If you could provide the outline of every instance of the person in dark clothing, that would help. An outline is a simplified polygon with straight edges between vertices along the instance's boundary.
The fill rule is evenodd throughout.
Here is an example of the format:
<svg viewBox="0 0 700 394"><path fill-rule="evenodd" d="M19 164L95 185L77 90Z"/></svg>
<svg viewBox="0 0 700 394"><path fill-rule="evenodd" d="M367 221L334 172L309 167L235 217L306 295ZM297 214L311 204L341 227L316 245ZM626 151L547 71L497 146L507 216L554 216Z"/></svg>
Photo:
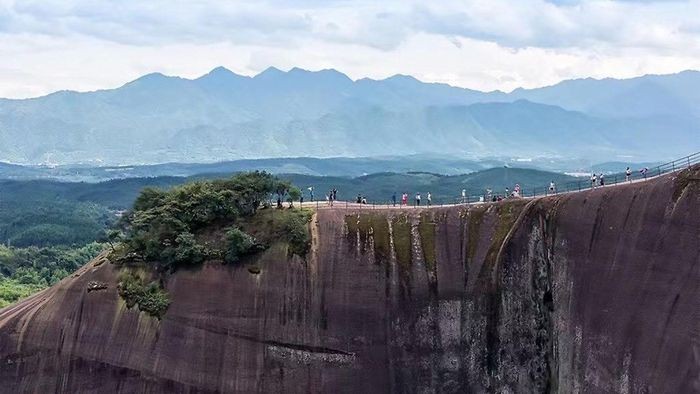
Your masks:
<svg viewBox="0 0 700 394"><path fill-rule="evenodd" d="M647 177L648 168L646 167L645 167L640 170L641 175L646 179Z"/></svg>
<svg viewBox="0 0 700 394"><path fill-rule="evenodd" d="M332 197L334 201L337 200L337 190L335 187L332 191Z"/></svg>
<svg viewBox="0 0 700 394"><path fill-rule="evenodd" d="M362 201L362 197L360 193L359 192L356 199L356 203L360 204Z"/></svg>
<svg viewBox="0 0 700 394"><path fill-rule="evenodd" d="M396 206L396 201L397 195L396 197L396 192L393 192L392 196L392 200L393 206Z"/></svg>

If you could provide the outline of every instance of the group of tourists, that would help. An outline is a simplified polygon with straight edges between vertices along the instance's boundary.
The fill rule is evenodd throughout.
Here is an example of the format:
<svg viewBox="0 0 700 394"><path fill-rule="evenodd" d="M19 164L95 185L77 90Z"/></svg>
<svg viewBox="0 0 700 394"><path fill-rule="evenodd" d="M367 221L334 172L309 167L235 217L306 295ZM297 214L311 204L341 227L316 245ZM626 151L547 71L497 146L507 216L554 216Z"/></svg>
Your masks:
<svg viewBox="0 0 700 394"><path fill-rule="evenodd" d="M501 201L508 198L520 198L522 194L521 186L516 183L512 190L506 186L504 194L499 194L493 193L493 189L487 188L485 191L484 196L479 197L479 202L489 202L487 201L496 202ZM462 199L464 202L466 192L464 189L462 192Z"/></svg>
<svg viewBox="0 0 700 394"><path fill-rule="evenodd" d="M601 171L600 175L596 175L595 173L592 174L590 179L591 183L591 188L594 188L598 186L605 186L605 178L603 173Z"/></svg>
<svg viewBox="0 0 700 394"><path fill-rule="evenodd" d="M478 197L478 202L496 202L511 198L522 198L522 193L521 186L516 183L512 190L506 186L504 194L493 193L492 189L487 188L483 196ZM395 191L391 197L392 205L408 206L410 198L409 193L405 192L400 195L400 199ZM606 182L605 176L602 172L598 174L592 173L590 180L591 188L595 188L601 186L605 186ZM326 201L329 206L333 206L335 201L337 201L337 189L333 188L325 195ZM413 199L413 205L417 207L421 205L424 200L420 192L416 192ZM553 179L549 184L548 189L548 194L557 194L557 187ZM367 197L358 192L356 203L361 204L367 204ZM632 170L628 166L625 171L625 181L631 182L632 178ZM461 194L462 203L470 203L466 189L462 189ZM425 196L425 206L432 206L432 195L429 191ZM649 170L646 166L639 170L640 175L646 179ZM314 202L314 186L308 187L310 197L310 201ZM303 194L300 202L303 202ZM278 205L282 202L278 200Z"/></svg>
<svg viewBox="0 0 700 394"><path fill-rule="evenodd" d="M605 186L605 175L601 172L598 176L594 173L592 174L590 179L591 183L591 187L594 188L598 186ZM625 182L632 182L632 169L628 166L625 171ZM647 178L647 174L649 170L649 167L644 167L639 170L640 175L645 179Z"/></svg>
<svg viewBox="0 0 700 394"><path fill-rule="evenodd" d="M329 191L325 196L327 203L327 205L332 206L334 205L334 203L337 199L337 190L338 189L334 188L330 190Z"/></svg>
<svg viewBox="0 0 700 394"><path fill-rule="evenodd" d="M405 192L402 193L400 202L401 206L407 206L409 201L409 194ZM420 206L422 199L420 192L416 192L414 199L414 206ZM431 207L432 203L432 195L429 191L426 196L426 205ZM397 203L397 194L398 193L394 192L391 199L394 207Z"/></svg>

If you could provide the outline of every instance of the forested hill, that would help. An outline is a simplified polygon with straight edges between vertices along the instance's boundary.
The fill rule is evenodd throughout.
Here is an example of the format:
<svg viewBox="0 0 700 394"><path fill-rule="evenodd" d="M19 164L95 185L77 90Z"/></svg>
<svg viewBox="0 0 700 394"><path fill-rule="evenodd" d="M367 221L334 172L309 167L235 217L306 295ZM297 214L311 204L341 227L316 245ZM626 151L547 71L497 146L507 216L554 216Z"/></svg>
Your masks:
<svg viewBox="0 0 700 394"><path fill-rule="evenodd" d="M547 186L550 181L563 182L577 179L566 175L530 169L498 167L469 174L450 176L423 172L399 173L380 173L357 177L330 177L294 174L281 174L281 178L290 181L303 190L313 186L317 193L320 198L325 191L335 188L339 190L339 200L352 199L359 193L374 201L388 201L393 192L431 192L436 201L452 201L461 194L461 189L466 189L476 194L486 188L501 190L519 183L523 188ZM158 177L121 179L95 183L84 183L60 182L44 180L22 181L8 180L0 181L0 202L33 204L42 201L67 201L98 204L111 210L121 210L129 208L141 189L148 187L168 188L195 179L210 179L226 177L221 174L201 174L193 177Z"/></svg>

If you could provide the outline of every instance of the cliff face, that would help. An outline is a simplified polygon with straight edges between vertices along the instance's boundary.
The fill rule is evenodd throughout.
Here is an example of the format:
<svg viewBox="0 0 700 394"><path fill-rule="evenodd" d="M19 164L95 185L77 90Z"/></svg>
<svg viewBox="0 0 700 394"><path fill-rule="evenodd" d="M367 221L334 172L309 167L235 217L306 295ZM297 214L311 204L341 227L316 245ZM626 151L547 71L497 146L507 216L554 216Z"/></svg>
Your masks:
<svg viewBox="0 0 700 394"><path fill-rule="evenodd" d="M52 288L0 312L0 380L6 392L563 392L698 392L700 388L700 169L652 181L536 200L407 212L321 210L312 224L313 244L307 260L288 258L284 245L274 246L258 258L259 275L244 268L208 264L197 270L177 272L165 283L173 303L161 322L124 305L116 290L118 268L99 258ZM87 292L90 281L106 282L108 288Z"/></svg>

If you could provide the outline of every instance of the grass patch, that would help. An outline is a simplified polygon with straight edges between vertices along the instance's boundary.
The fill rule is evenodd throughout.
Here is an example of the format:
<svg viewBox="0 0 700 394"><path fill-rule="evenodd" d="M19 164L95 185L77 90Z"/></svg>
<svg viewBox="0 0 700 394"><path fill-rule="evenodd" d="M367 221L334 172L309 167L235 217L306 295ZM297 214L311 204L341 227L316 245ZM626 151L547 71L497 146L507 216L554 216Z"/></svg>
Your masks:
<svg viewBox="0 0 700 394"><path fill-rule="evenodd" d="M170 303L168 293L155 281L148 282L145 278L143 274L130 270L123 270L119 277L118 290L119 294L124 300L128 308L132 308L136 305L139 310L148 314L160 320L167 311Z"/></svg>
<svg viewBox="0 0 700 394"><path fill-rule="evenodd" d="M372 213L364 213L355 215L346 215L345 222L348 229L348 236L352 246L356 238L356 234L359 234L360 241L363 248L371 237L374 242L375 261L379 264L388 261L391 253L390 238L388 220L384 214Z"/></svg>
<svg viewBox="0 0 700 394"><path fill-rule="evenodd" d="M491 245L487 253L486 260L487 265L494 265L499 251L508 233L514 224L523 208L528 203L525 201L514 201L509 203L497 204L496 209L497 221L495 229L491 239Z"/></svg>
<svg viewBox="0 0 700 394"><path fill-rule="evenodd" d="M392 223L394 246L397 261L400 269L407 272L412 264L411 224L406 215L401 215L392 219Z"/></svg>
<svg viewBox="0 0 700 394"><path fill-rule="evenodd" d="M474 209L470 211L468 216L467 253L469 261L473 261L478 247L480 230L485 212L485 209Z"/></svg>
<svg viewBox="0 0 700 394"><path fill-rule="evenodd" d="M419 233L424 256L426 262L426 266L429 271L433 271L435 269L437 261L436 262L435 239L436 223L433 216L430 212L424 211L420 216L420 222L418 228Z"/></svg>
<svg viewBox="0 0 700 394"><path fill-rule="evenodd" d="M243 220L239 221L240 228L255 238L258 243L267 247L280 240L285 241L288 245L288 254L305 257L310 247L311 241L308 225L313 215L314 211L310 209L279 209L267 208L258 211L256 214Z"/></svg>

